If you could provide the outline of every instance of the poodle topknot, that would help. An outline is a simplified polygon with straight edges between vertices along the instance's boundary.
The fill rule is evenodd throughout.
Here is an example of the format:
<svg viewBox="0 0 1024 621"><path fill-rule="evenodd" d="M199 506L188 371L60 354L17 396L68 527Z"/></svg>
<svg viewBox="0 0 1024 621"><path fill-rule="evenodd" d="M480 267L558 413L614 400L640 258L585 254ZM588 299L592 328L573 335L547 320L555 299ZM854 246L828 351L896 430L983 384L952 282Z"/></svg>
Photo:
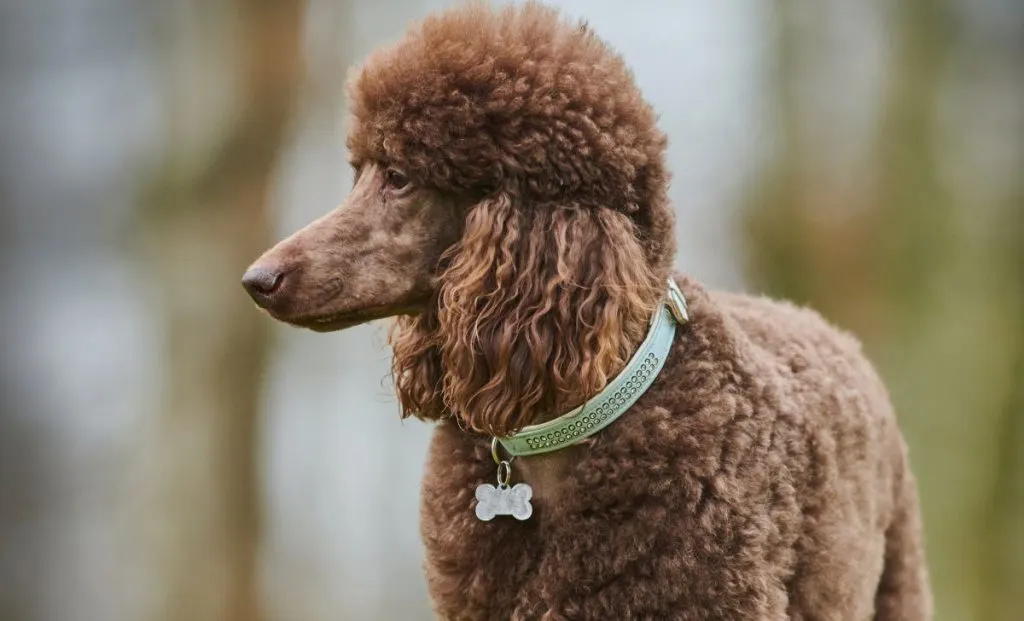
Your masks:
<svg viewBox="0 0 1024 621"><path fill-rule="evenodd" d="M648 260L666 274L674 256L673 217L666 195L668 180L664 159L667 138L656 126L656 115L641 95L625 62L583 22L570 23L554 9L532 2L495 11L478 2L433 16L414 27L396 44L371 54L349 83L353 122L347 142L354 165L379 160L398 167L417 183L451 192L485 194L503 191L537 207L564 201L595 208L610 208L629 215L641 229Z"/></svg>

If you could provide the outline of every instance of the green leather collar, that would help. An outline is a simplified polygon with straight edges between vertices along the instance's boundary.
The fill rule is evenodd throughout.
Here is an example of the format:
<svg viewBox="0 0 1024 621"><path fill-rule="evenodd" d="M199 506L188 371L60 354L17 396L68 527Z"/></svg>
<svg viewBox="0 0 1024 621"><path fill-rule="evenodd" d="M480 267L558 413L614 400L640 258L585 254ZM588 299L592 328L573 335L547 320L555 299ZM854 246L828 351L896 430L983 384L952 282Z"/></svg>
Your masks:
<svg viewBox="0 0 1024 621"><path fill-rule="evenodd" d="M600 431L628 410L652 384L663 366L674 339L676 324L683 324L689 321L685 300L675 281L669 278L667 295L652 319L649 332L637 351L624 368L602 391L579 407L551 421L525 427L511 436L497 439L511 456L526 456L554 451L571 445Z"/></svg>

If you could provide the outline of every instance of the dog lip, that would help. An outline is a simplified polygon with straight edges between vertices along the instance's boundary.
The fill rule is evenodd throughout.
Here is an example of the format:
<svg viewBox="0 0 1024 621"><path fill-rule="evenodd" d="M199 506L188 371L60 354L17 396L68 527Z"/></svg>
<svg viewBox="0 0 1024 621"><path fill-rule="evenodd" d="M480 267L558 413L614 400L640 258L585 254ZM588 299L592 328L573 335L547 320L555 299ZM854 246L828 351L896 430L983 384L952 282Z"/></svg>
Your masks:
<svg viewBox="0 0 1024 621"><path fill-rule="evenodd" d="M333 317L325 317L312 320L296 321L290 321L291 324L318 332L329 332L338 331L366 323L378 318L384 318L382 317L349 318Z"/></svg>
<svg viewBox="0 0 1024 621"><path fill-rule="evenodd" d="M282 317L276 317L289 324L319 332L328 332L342 330L376 320L404 314L414 314L415 310L414 305L404 305L396 307L383 306L318 315L310 315L290 318Z"/></svg>
<svg viewBox="0 0 1024 621"><path fill-rule="evenodd" d="M314 315L292 318L280 318L284 321L295 326L309 329L320 332L336 331L378 319L388 317L390 313L379 312L373 313L362 311L351 311L353 312L336 313L321 315Z"/></svg>

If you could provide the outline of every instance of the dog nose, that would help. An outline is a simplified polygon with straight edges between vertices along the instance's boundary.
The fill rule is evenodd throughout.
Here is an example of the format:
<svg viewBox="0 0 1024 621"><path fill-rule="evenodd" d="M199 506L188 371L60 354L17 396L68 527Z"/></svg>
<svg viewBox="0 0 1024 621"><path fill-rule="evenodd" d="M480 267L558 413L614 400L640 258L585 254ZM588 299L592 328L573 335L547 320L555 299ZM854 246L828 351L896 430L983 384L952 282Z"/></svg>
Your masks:
<svg viewBox="0 0 1024 621"><path fill-rule="evenodd" d="M253 266L246 271L242 278L242 284L249 294L258 305L265 308L270 302L274 293L279 290L284 279L284 273L279 269L260 266Z"/></svg>

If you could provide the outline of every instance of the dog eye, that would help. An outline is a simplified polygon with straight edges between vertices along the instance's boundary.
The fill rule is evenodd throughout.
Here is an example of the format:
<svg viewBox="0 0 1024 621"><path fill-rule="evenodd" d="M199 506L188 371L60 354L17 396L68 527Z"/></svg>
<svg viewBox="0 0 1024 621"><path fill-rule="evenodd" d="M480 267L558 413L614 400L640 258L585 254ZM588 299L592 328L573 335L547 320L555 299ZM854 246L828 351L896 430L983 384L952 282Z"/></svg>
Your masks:
<svg viewBox="0 0 1024 621"><path fill-rule="evenodd" d="M409 179L402 173L394 169L388 169L386 175L386 185L389 189L398 190L404 189L409 183Z"/></svg>

